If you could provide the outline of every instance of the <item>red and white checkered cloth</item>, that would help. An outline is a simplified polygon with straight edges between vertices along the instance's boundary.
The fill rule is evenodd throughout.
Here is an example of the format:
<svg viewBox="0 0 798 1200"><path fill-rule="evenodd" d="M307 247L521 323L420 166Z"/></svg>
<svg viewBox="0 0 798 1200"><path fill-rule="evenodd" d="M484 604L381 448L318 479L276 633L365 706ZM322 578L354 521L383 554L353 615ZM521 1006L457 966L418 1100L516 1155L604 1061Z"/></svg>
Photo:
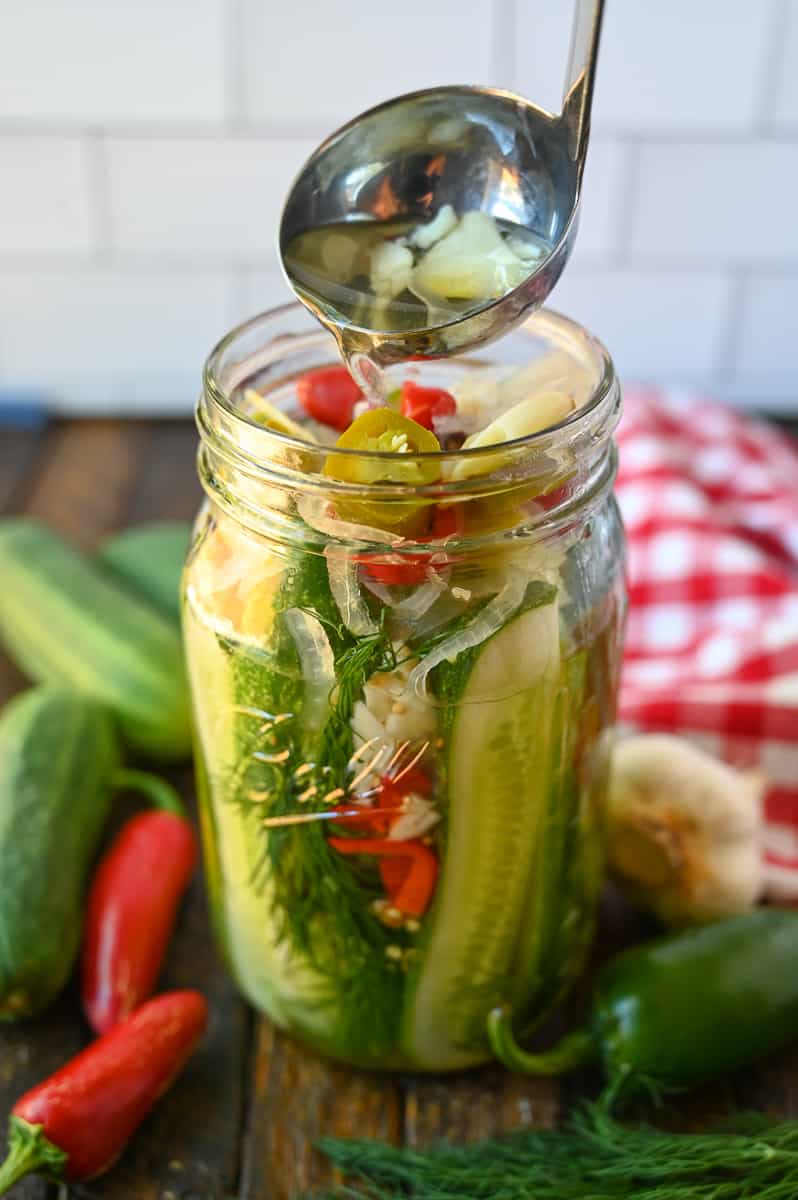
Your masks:
<svg viewBox="0 0 798 1200"><path fill-rule="evenodd" d="M775 897L798 900L798 443L784 433L698 396L653 390L629 390L619 431L620 459L617 493L629 540L630 604L621 697L621 719L624 727L682 733L732 764L759 767L767 778L765 847L767 891Z"/></svg>

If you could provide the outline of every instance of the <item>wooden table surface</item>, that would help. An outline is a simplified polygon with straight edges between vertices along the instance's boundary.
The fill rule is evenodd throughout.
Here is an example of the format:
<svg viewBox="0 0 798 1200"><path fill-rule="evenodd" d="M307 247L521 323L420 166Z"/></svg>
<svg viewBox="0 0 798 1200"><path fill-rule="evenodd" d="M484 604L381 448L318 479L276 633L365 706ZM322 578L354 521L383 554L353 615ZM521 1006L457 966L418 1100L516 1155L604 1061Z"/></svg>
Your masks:
<svg viewBox="0 0 798 1200"><path fill-rule="evenodd" d="M144 1125L117 1166L103 1179L65 1189L34 1179L17 1186L12 1196L35 1200L67 1195L85 1200L284 1200L331 1180L330 1172L312 1147L321 1132L378 1137L416 1146L437 1138L468 1139L524 1125L551 1125L579 1097L595 1090L599 1081L589 1073L558 1081L524 1079L493 1068L450 1077L384 1077L331 1066L279 1034L240 999L211 943L203 884L198 875L184 907L163 980L163 987L199 987L213 1010L209 1034L181 1078ZM194 468L196 437L190 422L91 421L52 423L39 429L0 429L0 514L23 513L38 518L87 549L118 528L160 518L191 519L201 498ZM0 1028L0 1122L15 1098L89 1040L73 984L55 1008L38 1020ZM670 1119L688 1128L737 1106L766 1108L777 1114L798 1115L798 1048L679 1101ZM603 948L628 940L634 928L628 913L611 901L604 916ZM0 654L0 704L25 683ZM176 777L185 795L193 798L189 768Z"/></svg>

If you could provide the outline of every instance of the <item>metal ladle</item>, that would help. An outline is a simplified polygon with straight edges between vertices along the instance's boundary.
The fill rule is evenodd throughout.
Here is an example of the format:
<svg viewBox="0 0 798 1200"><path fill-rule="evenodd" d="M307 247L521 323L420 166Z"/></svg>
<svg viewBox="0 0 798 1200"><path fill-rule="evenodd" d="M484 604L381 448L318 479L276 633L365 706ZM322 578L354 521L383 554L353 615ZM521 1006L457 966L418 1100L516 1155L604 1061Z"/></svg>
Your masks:
<svg viewBox="0 0 798 1200"><path fill-rule="evenodd" d="M448 86L414 92L386 102L358 116L325 140L307 160L292 186L283 211L279 235L280 256L288 282L303 303L334 334L350 363L362 355L383 367L413 356L442 357L469 350L496 338L543 304L560 276L574 244L578 220L581 184L588 142L592 96L604 0L576 0L562 111L557 116L510 92L475 86ZM428 220L446 203L459 214L475 209L528 230L552 247L519 286L467 313L424 329L386 331L355 326L294 281L284 259L287 246L295 235L332 223L406 217Z"/></svg>

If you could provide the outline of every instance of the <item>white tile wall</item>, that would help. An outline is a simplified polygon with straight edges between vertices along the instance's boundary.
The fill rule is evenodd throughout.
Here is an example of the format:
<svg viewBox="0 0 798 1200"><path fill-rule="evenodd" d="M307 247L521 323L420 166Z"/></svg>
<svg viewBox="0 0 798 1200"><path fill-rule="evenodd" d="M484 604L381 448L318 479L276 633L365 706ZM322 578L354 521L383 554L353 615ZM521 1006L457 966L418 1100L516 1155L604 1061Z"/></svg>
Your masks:
<svg viewBox="0 0 798 1200"><path fill-rule="evenodd" d="M192 124L220 123L225 114L227 47L227 26L232 6L225 0L80 0L0 0L0 113L7 118L58 123L71 121L100 126L110 122L150 122L161 125L177 122Z"/></svg>
<svg viewBox="0 0 798 1200"><path fill-rule="evenodd" d="M314 140L241 135L203 135L175 138L111 137L107 145L111 239L113 247L124 253L159 253L200 258L211 257L263 258L273 255L281 202L295 174L315 145Z"/></svg>
<svg viewBox="0 0 798 1200"><path fill-rule="evenodd" d="M597 130L634 131L644 135L665 130L711 128L717 130L746 130L755 114L763 67L763 56L774 16L772 0L612 0L607 0L601 52L602 60L596 83L594 123ZM518 0L518 36L514 39L515 87L553 111L559 110L569 40L571 5L560 0Z"/></svg>
<svg viewBox="0 0 798 1200"><path fill-rule="evenodd" d="M498 0L465 3L461 0L403 0L400 6L363 4L363 0L298 0L279 4L256 0L244 0L244 37L246 72L246 111L251 120L292 126L313 124L327 131L365 108L402 92L446 82L494 83L494 30L498 34Z"/></svg>
<svg viewBox="0 0 798 1200"><path fill-rule="evenodd" d="M641 148L638 166L638 193L629 235L630 253L722 258L726 261L792 260L798 268L798 196L798 142L757 142L748 139L730 145L701 142L689 144L650 145Z"/></svg>
<svg viewBox="0 0 798 1200"><path fill-rule="evenodd" d="M581 321L606 344L624 378L668 378L674 381L694 379L704 384L710 377L721 356L727 311L727 279L722 271L684 271L601 268L587 269L574 262L572 271L567 269L551 296L551 306ZM674 356L674 346L679 346L678 358Z"/></svg>
<svg viewBox="0 0 798 1200"><path fill-rule="evenodd" d="M127 401L139 408L189 411L196 396L202 359L231 321L237 319L233 278L225 271L125 270L99 267L76 270L14 270L4 273L0 301L0 360L3 380L10 388L39 387L56 396L62 407L73 411L102 409L105 395L111 407Z"/></svg>
<svg viewBox="0 0 798 1200"><path fill-rule="evenodd" d="M782 0L784 5L780 40L777 54L779 59L776 73L774 102L772 115L774 124L779 127L798 129L798 0Z"/></svg>
<svg viewBox="0 0 798 1200"><path fill-rule="evenodd" d="M571 3L563 0L407 0L399 9L359 1L274 0L0 0L0 400L8 387L46 387L52 403L68 408L190 409L204 353L232 322L289 296L272 253L277 217L288 180L314 142L364 106L404 90L445 81L484 82L517 88L551 109L558 109L568 43ZM608 0L580 234L573 262L552 301L593 327L614 353L625 376L705 385L740 403L798 409L798 0Z"/></svg>
<svg viewBox="0 0 798 1200"><path fill-rule="evenodd" d="M29 252L33 254L89 252L96 243L96 199L92 189L91 147L87 139L76 136L56 137L44 135L5 135L0 134L0 177L5 181L0 188L0 253Z"/></svg>

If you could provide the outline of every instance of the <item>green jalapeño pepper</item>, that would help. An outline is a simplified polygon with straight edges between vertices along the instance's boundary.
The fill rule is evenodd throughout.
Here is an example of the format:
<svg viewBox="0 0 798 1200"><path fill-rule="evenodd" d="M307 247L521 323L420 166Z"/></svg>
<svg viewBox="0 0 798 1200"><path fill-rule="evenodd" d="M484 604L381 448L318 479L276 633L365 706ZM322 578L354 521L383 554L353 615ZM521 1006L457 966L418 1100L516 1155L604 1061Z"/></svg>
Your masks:
<svg viewBox="0 0 798 1200"><path fill-rule="evenodd" d="M750 1063L798 1036L798 913L763 909L667 936L633 947L610 960L598 973L589 1026L571 1033L550 1050L529 1054L516 1044L507 1009L495 1009L489 1019L490 1042L497 1058L512 1070L533 1074L560 1074L595 1058L603 1060L611 1099L629 1092L687 1087Z"/></svg>
<svg viewBox="0 0 798 1200"><path fill-rule="evenodd" d="M339 438L335 445L337 449L361 451L360 455L330 455L323 470L327 476L351 483L378 487L384 483L404 484L410 489L434 483L440 476L439 464L434 460L425 460L416 456L440 451L440 445L435 435L414 421L388 408L376 408L361 414ZM425 522L425 511L433 501L424 499L402 500L352 500L344 498L335 503L340 517L363 524L412 534L420 531Z"/></svg>

